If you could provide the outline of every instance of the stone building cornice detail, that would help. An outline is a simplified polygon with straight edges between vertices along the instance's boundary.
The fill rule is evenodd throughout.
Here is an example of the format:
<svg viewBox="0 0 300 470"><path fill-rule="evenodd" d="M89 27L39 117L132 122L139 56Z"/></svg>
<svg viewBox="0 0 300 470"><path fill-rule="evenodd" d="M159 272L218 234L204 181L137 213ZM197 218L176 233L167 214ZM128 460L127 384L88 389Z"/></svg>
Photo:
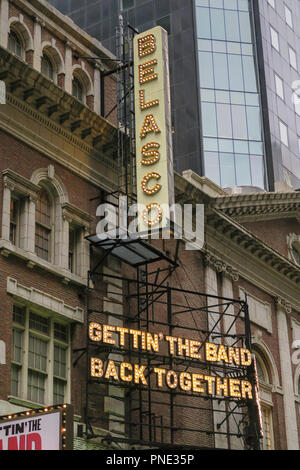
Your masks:
<svg viewBox="0 0 300 470"><path fill-rule="evenodd" d="M54 312L61 315L66 318L74 322L83 323L84 319L84 312L82 308L76 307L75 308L65 304L64 301L53 296L48 293L43 292L33 287L27 287L21 284L16 280L12 278L8 277L7 280L7 292L12 295L25 301L36 305L49 311Z"/></svg>
<svg viewBox="0 0 300 470"><path fill-rule="evenodd" d="M286 314L290 314L292 311L292 305L284 299L280 297L275 297L275 302L277 306L283 310Z"/></svg>
<svg viewBox="0 0 300 470"><path fill-rule="evenodd" d="M210 265L216 272L223 273L226 275L235 282L239 280L239 275L238 271L233 268L233 267L211 253L210 252L206 252L205 254L204 252L204 264L206 265Z"/></svg>
<svg viewBox="0 0 300 470"><path fill-rule="evenodd" d="M292 192L280 193L265 193L245 194L226 196L220 196L215 198L214 203L214 207L229 216L243 221L260 220L268 220L282 218L296 218L300 221L300 193L296 191L290 191Z"/></svg>
<svg viewBox="0 0 300 470"><path fill-rule="evenodd" d="M17 193L21 196L25 197L29 197L33 200L35 200L40 189L40 187L36 185L29 180L10 169L7 169L2 172L3 177L3 181L4 187L8 187L12 191Z"/></svg>

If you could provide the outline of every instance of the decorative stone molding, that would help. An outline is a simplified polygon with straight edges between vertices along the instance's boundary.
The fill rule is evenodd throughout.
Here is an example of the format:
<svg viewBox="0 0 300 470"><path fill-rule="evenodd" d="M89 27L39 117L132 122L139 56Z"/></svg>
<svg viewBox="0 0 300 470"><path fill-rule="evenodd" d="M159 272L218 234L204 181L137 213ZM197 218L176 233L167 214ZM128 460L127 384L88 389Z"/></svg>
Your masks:
<svg viewBox="0 0 300 470"><path fill-rule="evenodd" d="M221 273L222 272L226 275L227 275L235 282L239 280L239 273L232 266L225 263L224 262L213 255L209 253L206 253L204 257L204 261L206 265L209 265L213 267L216 271L217 272Z"/></svg>
<svg viewBox="0 0 300 470"><path fill-rule="evenodd" d="M292 306L282 298L280 297L275 297L275 302L277 306L283 310L286 314L290 314L292 311Z"/></svg>
<svg viewBox="0 0 300 470"><path fill-rule="evenodd" d="M296 259L294 253L294 245L296 244L299 249L299 259L300 257L300 235L298 235L294 233L290 233L287 237L288 255L290 260L291 259L295 264L299 265L299 260Z"/></svg>
<svg viewBox="0 0 300 470"><path fill-rule="evenodd" d="M71 223L71 222L81 227L85 230L89 227L90 223L95 219L92 217L87 213L81 210L77 207L69 203L65 203L63 204L62 205L62 215L64 220L66 220Z"/></svg>
<svg viewBox="0 0 300 470"><path fill-rule="evenodd" d="M12 295L26 301L31 304L37 305L38 307L43 308L49 311L57 313L70 320L80 323L84 323L84 312L82 308L76 307L75 308L65 304L63 300L57 298L47 293L38 290L33 287L29 288L21 284L16 280L12 278L8 277L7 280L7 292Z"/></svg>
<svg viewBox="0 0 300 470"><path fill-rule="evenodd" d="M7 169L2 172L3 177L3 181L4 187L9 188L11 191L16 193L23 197L28 197L35 202L37 198L37 194L40 189L40 187L17 173L9 169Z"/></svg>

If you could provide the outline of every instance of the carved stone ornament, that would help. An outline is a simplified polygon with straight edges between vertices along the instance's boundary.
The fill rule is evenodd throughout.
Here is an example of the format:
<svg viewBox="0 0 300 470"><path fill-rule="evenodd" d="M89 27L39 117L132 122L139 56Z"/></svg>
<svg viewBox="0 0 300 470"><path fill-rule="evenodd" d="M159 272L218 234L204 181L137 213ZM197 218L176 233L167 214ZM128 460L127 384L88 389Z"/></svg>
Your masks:
<svg viewBox="0 0 300 470"><path fill-rule="evenodd" d="M209 253L205 253L205 258L204 260L206 265L209 265L213 267L216 271L217 272L223 272L224 274L229 276L235 282L239 280L239 275L238 271L234 269L231 265L229 265L213 255Z"/></svg>

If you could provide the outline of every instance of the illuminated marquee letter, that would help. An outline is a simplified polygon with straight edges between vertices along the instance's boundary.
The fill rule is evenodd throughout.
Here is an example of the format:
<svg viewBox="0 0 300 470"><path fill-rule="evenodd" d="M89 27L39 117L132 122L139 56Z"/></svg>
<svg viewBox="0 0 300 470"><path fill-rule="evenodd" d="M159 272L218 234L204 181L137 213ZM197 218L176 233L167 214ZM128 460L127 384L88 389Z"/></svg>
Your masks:
<svg viewBox="0 0 300 470"><path fill-rule="evenodd" d="M146 367L147 366L140 366L136 364L134 366L134 381L137 385L141 381L143 385L147 385L147 382L145 377L144 374Z"/></svg>
<svg viewBox="0 0 300 470"><path fill-rule="evenodd" d="M90 323L89 328L89 337L92 341L97 342L101 341L102 337L102 332L101 325L97 323Z"/></svg>
<svg viewBox="0 0 300 470"><path fill-rule="evenodd" d="M158 74L154 72L154 66L157 65L157 61L158 60L154 59L152 60L147 62L139 66L139 83L142 84L149 82L153 80L157 80L158 76Z"/></svg>
<svg viewBox="0 0 300 470"><path fill-rule="evenodd" d="M205 347L206 353L206 360L212 362L217 362L218 358L217 353L217 347L215 344L211 343L206 343Z"/></svg>
<svg viewBox="0 0 300 470"><path fill-rule="evenodd" d="M161 186L160 184L156 184L152 189L150 189L147 187L148 183L151 179L155 179L158 180L161 178L160 174L159 174L155 172L150 172L152 173L149 173L143 178L141 183L141 187L144 193L148 195L152 195L157 193L161 190Z"/></svg>
<svg viewBox="0 0 300 470"><path fill-rule="evenodd" d="M246 366L250 366L252 362L251 353L248 349L243 349L243 347L240 351L241 361L241 365Z"/></svg>
<svg viewBox="0 0 300 470"><path fill-rule="evenodd" d="M141 150L141 153L143 157L141 160L141 164L146 166L155 164L155 163L159 161L160 157L160 154L158 150L160 148L160 144L153 142L152 142L143 146Z"/></svg>
<svg viewBox="0 0 300 470"><path fill-rule="evenodd" d="M143 219L145 224L149 226L153 226L157 224L162 218L162 210L160 205L156 203L152 203L147 205L143 212ZM152 215L152 211L155 211L155 218L151 218L148 216Z"/></svg>
<svg viewBox="0 0 300 470"><path fill-rule="evenodd" d="M90 363L91 375L92 377L101 378L103 375L103 361L97 358L91 358L91 365Z"/></svg>
<svg viewBox="0 0 300 470"><path fill-rule="evenodd" d="M127 368L130 372L133 369L131 364L127 363L122 363L120 367L120 376L121 380L127 382L131 382L133 378L132 375L125 375L125 371Z"/></svg>
<svg viewBox="0 0 300 470"><path fill-rule="evenodd" d="M115 361L110 360L108 363L105 375L105 379L110 379L110 377L113 377L115 381L117 381L119 380L116 368L114 362Z"/></svg>
<svg viewBox="0 0 300 470"><path fill-rule="evenodd" d="M150 115L146 115L140 135L141 138L145 138L147 135L148 134L153 132L156 134L160 133L160 130L157 124L153 115L154 114L148 114Z"/></svg>
<svg viewBox="0 0 300 470"><path fill-rule="evenodd" d="M143 56L149 55L155 52L156 48L156 42L154 34L150 34L138 39L138 53L140 58L145 57Z"/></svg>
<svg viewBox="0 0 300 470"><path fill-rule="evenodd" d="M166 371L165 369L155 368L154 367L154 371L157 375L157 384L159 388L163 387L163 382L162 378L165 373L166 375Z"/></svg>
<svg viewBox="0 0 300 470"><path fill-rule="evenodd" d="M159 105L159 100L157 99L152 100L147 103L145 101L145 92L144 90L140 90L139 93L139 99L140 109L143 110L151 108Z"/></svg>

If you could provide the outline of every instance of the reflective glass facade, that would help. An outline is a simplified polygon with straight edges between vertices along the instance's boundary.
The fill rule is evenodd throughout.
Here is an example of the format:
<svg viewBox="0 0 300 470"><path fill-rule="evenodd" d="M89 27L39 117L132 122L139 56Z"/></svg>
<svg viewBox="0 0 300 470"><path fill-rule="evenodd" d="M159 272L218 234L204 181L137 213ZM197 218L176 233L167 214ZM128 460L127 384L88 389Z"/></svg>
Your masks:
<svg viewBox="0 0 300 470"><path fill-rule="evenodd" d="M256 186L263 189L265 185L264 176L264 146L260 102L260 97L255 56L255 44L252 23L252 14L248 0L196 0L196 17L202 123L205 175L224 188L235 186Z"/></svg>
<svg viewBox="0 0 300 470"><path fill-rule="evenodd" d="M72 18L77 24L102 42L105 47L115 52L115 35L119 14L123 15L125 25L130 24L141 32L160 24L169 31L169 39L174 159L175 170L179 172L190 169L201 175L205 175L223 187L249 185L273 191L276 182L287 182L296 188L300 187L300 91L299 82L300 0L93 0L49 0L53 5ZM292 95L298 93L296 105Z"/></svg>

